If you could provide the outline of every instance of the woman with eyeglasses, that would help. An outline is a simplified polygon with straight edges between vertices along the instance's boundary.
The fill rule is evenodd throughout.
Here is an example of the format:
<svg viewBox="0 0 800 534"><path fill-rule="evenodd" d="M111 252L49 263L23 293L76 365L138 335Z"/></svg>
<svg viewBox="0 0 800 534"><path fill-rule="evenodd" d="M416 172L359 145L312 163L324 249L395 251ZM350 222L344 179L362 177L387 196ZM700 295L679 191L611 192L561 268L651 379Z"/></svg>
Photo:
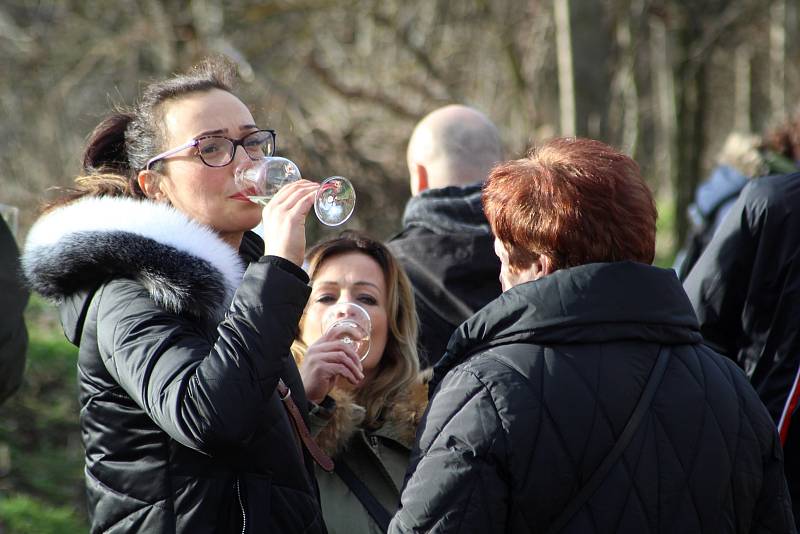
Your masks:
<svg viewBox="0 0 800 534"><path fill-rule="evenodd" d="M275 133L259 128L247 107L232 92L233 69L224 60L207 61L190 73L150 84L134 108L108 116L93 132L84 151L84 174L62 198L54 202L30 231L22 264L32 288L59 303L65 333L79 348L78 371L87 492L92 532L325 532L313 472L313 460L332 468L307 435L305 390L289 350L309 294L308 278L301 268L305 245L304 223L318 185L304 180L284 186L264 210L237 191L233 178L235 167L274 152ZM270 232L266 245L249 230L262 220Z"/></svg>

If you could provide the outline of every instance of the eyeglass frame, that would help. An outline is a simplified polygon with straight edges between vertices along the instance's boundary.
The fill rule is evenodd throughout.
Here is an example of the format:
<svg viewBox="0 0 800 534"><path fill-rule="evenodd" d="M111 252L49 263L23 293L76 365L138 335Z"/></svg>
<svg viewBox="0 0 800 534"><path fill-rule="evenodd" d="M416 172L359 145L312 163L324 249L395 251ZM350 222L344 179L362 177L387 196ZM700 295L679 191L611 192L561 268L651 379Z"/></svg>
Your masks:
<svg viewBox="0 0 800 534"><path fill-rule="evenodd" d="M155 156L147 161L143 170L151 170L151 165L165 158L173 155L185 149L198 146L201 140L212 138L220 138L225 139L232 143L233 149L230 153L230 159L227 163L220 165L212 165L207 163L200 152L196 154L204 165L213 168L220 168L229 165L235 158L237 147L242 146L246 154L251 160L255 161L259 158L252 158L244 145L243 140L252 135L261 132L266 132L270 134L272 139L272 149L270 154L266 154L262 157L270 157L275 154L276 146L276 131L272 129L259 129L248 133L239 139L233 139L226 136L218 135L207 135L194 138L179 146L168 150Z"/></svg>

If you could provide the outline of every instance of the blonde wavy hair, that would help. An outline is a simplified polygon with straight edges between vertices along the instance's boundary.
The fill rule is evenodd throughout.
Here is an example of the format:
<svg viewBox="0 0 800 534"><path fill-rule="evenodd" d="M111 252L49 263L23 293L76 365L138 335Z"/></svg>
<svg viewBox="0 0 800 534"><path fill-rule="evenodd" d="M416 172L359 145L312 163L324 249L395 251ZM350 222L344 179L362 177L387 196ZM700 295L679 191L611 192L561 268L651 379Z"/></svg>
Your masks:
<svg viewBox="0 0 800 534"><path fill-rule="evenodd" d="M376 261L384 274L387 290L387 313L388 325L387 340L383 355L373 378L355 391L355 402L365 408L364 427L375 428L381 426L381 418L385 408L401 395L407 393L410 387L419 380L419 361L416 347L418 326L412 286L406 274L389 250L381 243L356 232L348 231L335 238L317 244L307 254L308 272L312 282L320 266L327 260L339 255L355 252L362 253ZM302 362L307 346L298 338L292 346L292 352L297 362ZM299 324L302 333L304 316Z"/></svg>

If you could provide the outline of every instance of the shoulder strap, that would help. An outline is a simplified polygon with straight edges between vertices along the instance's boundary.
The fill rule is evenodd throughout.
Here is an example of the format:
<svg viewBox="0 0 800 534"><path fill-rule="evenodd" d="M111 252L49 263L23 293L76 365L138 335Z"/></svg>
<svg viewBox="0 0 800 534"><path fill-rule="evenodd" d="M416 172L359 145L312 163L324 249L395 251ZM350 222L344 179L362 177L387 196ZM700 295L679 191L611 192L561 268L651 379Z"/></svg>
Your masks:
<svg viewBox="0 0 800 534"><path fill-rule="evenodd" d="M644 417L659 386L668 362L668 353L662 346L641 396L628 421L613 447L587 482L573 499L567 505L547 530L547 534L555 534L561 531L577 512L596 491L626 449Z"/></svg>
<svg viewBox="0 0 800 534"><path fill-rule="evenodd" d="M338 459L335 464L334 471L342 480L359 500L372 518L378 525L382 532L386 532L389 526L391 515L372 494L365 484L357 477L344 461Z"/></svg>
<svg viewBox="0 0 800 534"><path fill-rule="evenodd" d="M317 464L325 471L330 472L334 470L334 463L331 459L315 442L308 429L297 406L291 397L291 391L285 384L282 379L279 379L277 389L280 398L289 415L294 427L301 442Z"/></svg>

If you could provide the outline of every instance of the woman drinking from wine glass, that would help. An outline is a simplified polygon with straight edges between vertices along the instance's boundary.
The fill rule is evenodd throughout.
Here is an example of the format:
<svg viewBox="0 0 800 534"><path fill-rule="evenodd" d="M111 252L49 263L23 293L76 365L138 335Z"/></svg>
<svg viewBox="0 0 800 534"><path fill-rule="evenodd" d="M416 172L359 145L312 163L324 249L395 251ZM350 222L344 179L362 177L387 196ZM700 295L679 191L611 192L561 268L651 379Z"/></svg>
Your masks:
<svg viewBox="0 0 800 534"><path fill-rule="evenodd" d="M84 176L40 218L29 234L23 264L32 287L59 303L65 333L79 348L78 371L87 492L92 532L325 532L311 466L311 456L327 465L325 457L301 438L306 422L289 414L308 411L300 377L289 351L309 293L307 276L300 268L305 246L304 223L319 185L303 180L285 186L265 208L247 200L234 184L233 171L240 163L273 153L275 133L259 128L249 110L232 92L233 70L226 62L209 60L190 73L148 85L135 108L110 115L93 132L84 151ZM262 218L270 236L266 245L250 231Z"/></svg>
<svg viewBox="0 0 800 534"><path fill-rule="evenodd" d="M307 397L311 404L312 427L322 448L335 459L335 473L317 472L324 519L330 533L352 533L385 532L391 515L396 511L417 424L427 401L427 392L420 376L416 351L417 325L412 291L409 280L391 253L380 242L350 232L319 244L309 251L307 258L313 291L302 318L300 335L294 347ZM343 303L354 303L368 312L371 325L366 345L355 328L345 328L346 336L334 325L338 319L359 321L353 310L337 312L334 308Z"/></svg>

